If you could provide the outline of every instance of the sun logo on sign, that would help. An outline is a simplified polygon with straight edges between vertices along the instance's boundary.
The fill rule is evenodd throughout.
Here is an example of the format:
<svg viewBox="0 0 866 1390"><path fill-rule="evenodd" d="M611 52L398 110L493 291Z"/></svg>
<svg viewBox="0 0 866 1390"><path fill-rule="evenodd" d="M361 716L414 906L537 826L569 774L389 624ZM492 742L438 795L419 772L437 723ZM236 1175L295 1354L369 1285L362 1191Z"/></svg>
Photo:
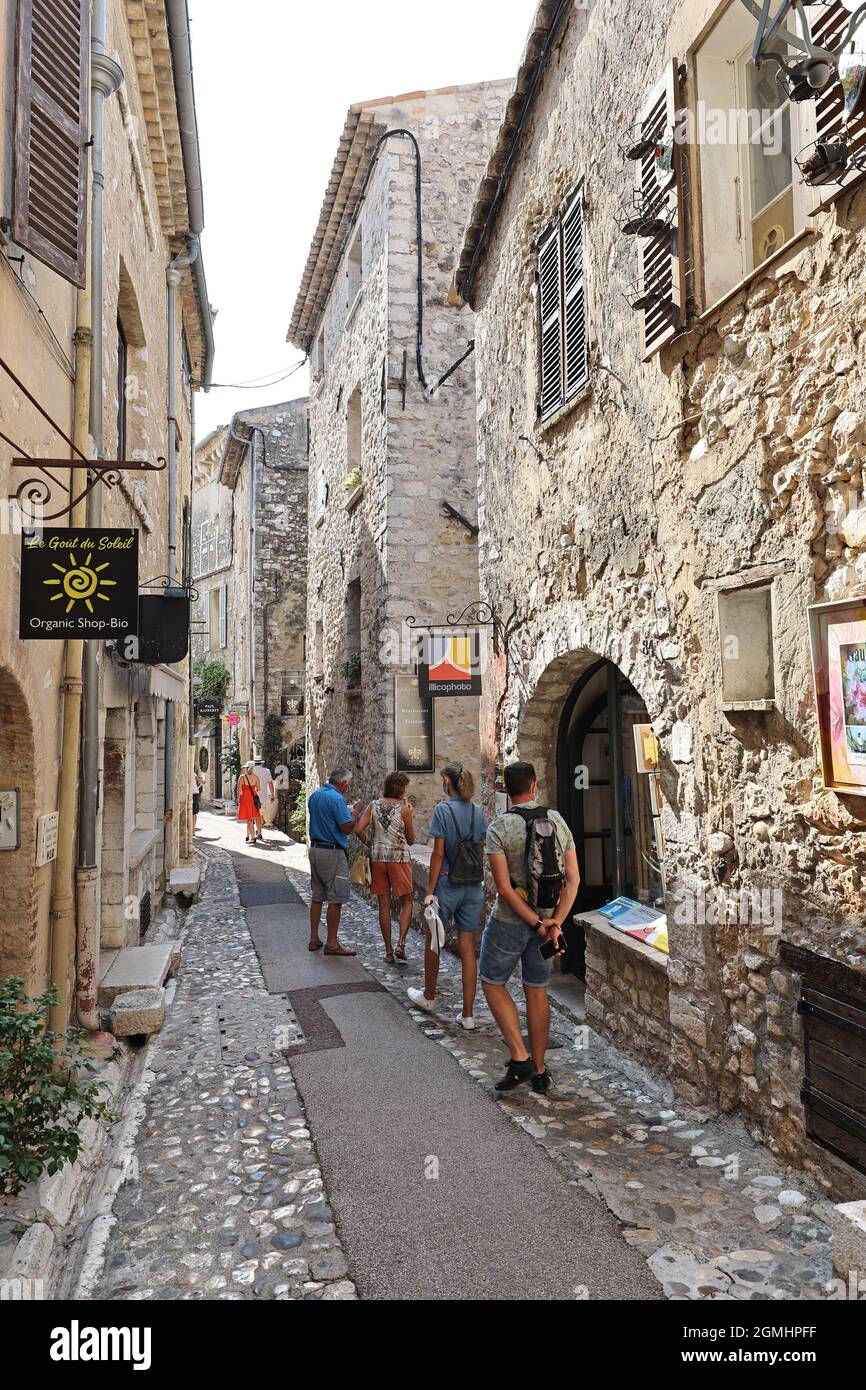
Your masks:
<svg viewBox="0 0 866 1390"><path fill-rule="evenodd" d="M63 577L59 579L51 578L43 580L44 586L58 586L61 592L51 597L51 602L67 600L65 611L68 615L78 601L83 602L90 613L94 611L91 599L96 598L105 602L110 601L108 596L98 591L103 587L116 587L116 581L101 577L101 572L108 568L108 561L94 568L90 562L90 556L81 565L77 565L74 551L69 555L69 564L68 569L57 563L52 566Z"/></svg>

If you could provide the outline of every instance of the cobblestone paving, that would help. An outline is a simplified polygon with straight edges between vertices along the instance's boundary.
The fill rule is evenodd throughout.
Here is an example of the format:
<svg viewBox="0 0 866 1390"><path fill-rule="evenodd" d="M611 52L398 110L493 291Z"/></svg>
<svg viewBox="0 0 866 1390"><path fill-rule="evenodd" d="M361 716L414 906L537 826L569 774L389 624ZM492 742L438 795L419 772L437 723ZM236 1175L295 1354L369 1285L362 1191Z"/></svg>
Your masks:
<svg viewBox="0 0 866 1390"><path fill-rule="evenodd" d="M548 1055L556 1086L545 1098L522 1088L500 1103L568 1174L571 1180L604 1201L625 1227L625 1238L640 1249L671 1300L789 1300L826 1298L832 1274L829 1220L831 1206L806 1174L779 1166L736 1120L708 1116L672 1101L662 1085L645 1076L638 1082L624 1072L620 1056L597 1035L566 1014L554 1015L554 1030L562 1045ZM422 980L422 948L419 934L410 935L408 969L385 966L375 911L356 895L344 911L344 939L355 944L365 967L403 1003L426 1035L447 1049L470 1075L488 1089L503 1071L506 1053L480 993L475 1033L465 1033L455 1022L460 1011L459 962L447 953L442 959L438 1015L432 1016L410 1006L405 988ZM292 845L286 850L287 876L306 901L310 895L301 848Z"/></svg>
<svg viewBox="0 0 866 1390"><path fill-rule="evenodd" d="M179 986L162 1034L155 1041L147 1064L153 1075L145 1118L136 1146L137 1174L118 1194L103 1274L92 1295L97 1299L338 1300L355 1298L304 1115L289 1068L280 1050L304 1039L285 998L267 994L246 924L231 860L223 849L197 842L207 870L201 897L186 916Z"/></svg>

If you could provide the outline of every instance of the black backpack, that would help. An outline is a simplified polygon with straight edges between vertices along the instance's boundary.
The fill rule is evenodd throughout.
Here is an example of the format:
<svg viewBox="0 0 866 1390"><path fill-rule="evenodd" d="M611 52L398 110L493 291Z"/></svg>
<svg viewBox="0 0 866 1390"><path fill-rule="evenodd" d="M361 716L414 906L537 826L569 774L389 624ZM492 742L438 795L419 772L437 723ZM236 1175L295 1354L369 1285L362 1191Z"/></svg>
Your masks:
<svg viewBox="0 0 866 1390"><path fill-rule="evenodd" d="M453 860L449 860L449 880L457 886L480 885L484 878L482 853L479 849L477 840L473 835L475 816L475 806L471 803L470 830L468 836L462 837L457 818L450 803L445 803L454 822L455 828L460 839L457 851Z"/></svg>
<svg viewBox="0 0 866 1390"><path fill-rule="evenodd" d="M513 806L510 813L520 815L526 825L526 847L525 851L527 900L530 906L539 911L556 908L565 881L564 858L555 826L550 818L548 808L536 807L525 810L521 807Z"/></svg>

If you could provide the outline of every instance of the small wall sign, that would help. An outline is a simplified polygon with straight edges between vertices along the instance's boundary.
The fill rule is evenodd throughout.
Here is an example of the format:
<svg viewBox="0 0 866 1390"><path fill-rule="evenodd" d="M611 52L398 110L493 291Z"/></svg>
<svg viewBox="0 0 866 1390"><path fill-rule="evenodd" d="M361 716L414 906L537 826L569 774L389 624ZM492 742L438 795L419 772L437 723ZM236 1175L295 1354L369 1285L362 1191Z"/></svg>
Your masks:
<svg viewBox="0 0 866 1390"><path fill-rule="evenodd" d="M409 773L430 772L435 769L435 736L433 702L431 698L425 698L421 692L418 678L398 675L395 679L395 766L397 771Z"/></svg>
<svg viewBox="0 0 866 1390"><path fill-rule="evenodd" d="M19 636L23 640L55 640L64 638L97 639L122 638L136 633L138 618L138 532L116 528L47 528L22 535Z"/></svg>
<svg viewBox="0 0 866 1390"><path fill-rule="evenodd" d="M57 851L59 812L54 811L39 818L37 822L36 867L44 866L56 860Z"/></svg>
<svg viewBox="0 0 866 1390"><path fill-rule="evenodd" d="M20 848L20 790L16 788L0 788L0 851L14 851Z"/></svg>

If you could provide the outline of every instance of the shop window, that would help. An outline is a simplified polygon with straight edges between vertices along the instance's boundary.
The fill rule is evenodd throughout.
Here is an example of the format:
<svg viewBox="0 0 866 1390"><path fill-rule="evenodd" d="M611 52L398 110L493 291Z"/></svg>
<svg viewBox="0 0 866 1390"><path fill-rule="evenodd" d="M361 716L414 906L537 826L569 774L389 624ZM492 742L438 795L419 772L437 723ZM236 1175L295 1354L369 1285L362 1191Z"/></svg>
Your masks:
<svg viewBox="0 0 866 1390"><path fill-rule="evenodd" d="M703 252L704 302L709 306L776 253L806 227L807 193L793 159L809 139L814 110L810 103L790 103L776 80L776 65L769 61L757 69L751 58L755 22L743 5L733 2L696 52L697 112L695 136L699 150Z"/></svg>
<svg viewBox="0 0 866 1390"><path fill-rule="evenodd" d="M775 697L775 669L773 643L773 609L771 584L749 587L738 587L719 591L717 595L718 620L721 652L722 684L722 708L729 710L771 708Z"/></svg>

